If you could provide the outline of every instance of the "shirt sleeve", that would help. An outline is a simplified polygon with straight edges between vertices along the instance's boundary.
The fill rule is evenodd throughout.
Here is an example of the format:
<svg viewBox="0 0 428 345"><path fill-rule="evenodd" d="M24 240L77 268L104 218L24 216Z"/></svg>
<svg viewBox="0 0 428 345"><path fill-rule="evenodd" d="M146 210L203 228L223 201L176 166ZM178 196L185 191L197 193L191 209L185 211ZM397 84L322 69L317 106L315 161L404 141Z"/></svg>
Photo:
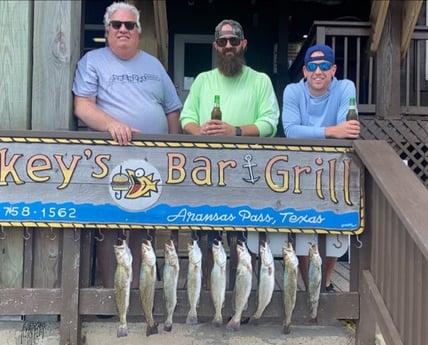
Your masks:
<svg viewBox="0 0 428 345"><path fill-rule="evenodd" d="M89 63L88 53L82 57L78 63L73 84L72 90L75 95L83 97L90 97L97 96L98 92L98 76L95 68Z"/></svg>
<svg viewBox="0 0 428 345"><path fill-rule="evenodd" d="M270 78L266 75L262 73L261 93L259 98L260 100L260 104L257 118L254 124L256 125L259 131L259 137L271 137L275 136L277 129L279 118L280 113L277 98L272 85Z"/></svg>
<svg viewBox="0 0 428 345"><path fill-rule="evenodd" d="M177 90L171 79L161 64L161 73L163 81L164 97L164 101L163 106L165 114L167 114L173 111L178 110L182 108L182 104L177 92Z"/></svg>
<svg viewBox="0 0 428 345"><path fill-rule="evenodd" d="M188 95L184 103L183 108L181 112L180 117L181 126L184 128L185 125L189 123L194 123L201 126L201 120L199 114L199 108L201 85L201 75L198 75L193 82Z"/></svg>

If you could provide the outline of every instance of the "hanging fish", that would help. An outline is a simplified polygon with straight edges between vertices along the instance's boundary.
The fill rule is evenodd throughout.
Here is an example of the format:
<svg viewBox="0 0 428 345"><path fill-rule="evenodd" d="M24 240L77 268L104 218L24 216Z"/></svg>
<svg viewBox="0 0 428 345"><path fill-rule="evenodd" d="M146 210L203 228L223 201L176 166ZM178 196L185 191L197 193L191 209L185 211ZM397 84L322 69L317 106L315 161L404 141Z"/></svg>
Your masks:
<svg viewBox="0 0 428 345"><path fill-rule="evenodd" d="M163 270L163 289L167 313L167 317L164 326L164 331L171 331L173 322L173 314L176 307L177 301L177 288L179 272L179 261L177 253L174 244L173 240L168 241L170 242L166 242L164 246L165 250L165 262Z"/></svg>
<svg viewBox="0 0 428 345"><path fill-rule="evenodd" d="M284 265L283 282L283 298L284 310L283 333L288 335L290 332L290 327L292 316L294 309L296 301L297 288L298 272L298 259L296 255L291 242L288 242L288 244L283 246L282 251Z"/></svg>
<svg viewBox="0 0 428 345"><path fill-rule="evenodd" d="M321 279L322 273L321 269L322 261L321 257L318 251L318 248L316 244L312 244L309 249L309 260L308 283L308 297L310 313L311 322L315 323L319 320L317 318L319 299L320 295Z"/></svg>
<svg viewBox="0 0 428 345"><path fill-rule="evenodd" d="M214 261L213 267L211 273L211 280L210 284L211 288L211 295L214 306L215 311L215 315L212 322L217 326L221 326L223 323L222 313L222 309L224 305L226 289L226 267L227 257L223 246L221 241L216 241L212 245L212 249Z"/></svg>
<svg viewBox="0 0 428 345"><path fill-rule="evenodd" d="M188 266L187 283L187 291L188 299L190 307L186 320L186 324L194 325L198 323L197 308L199 303L202 281L202 254L200 248L195 240L193 242L188 244L188 254L189 262Z"/></svg>
<svg viewBox="0 0 428 345"><path fill-rule="evenodd" d="M147 323L146 336L158 333L158 324L154 322L153 313L153 308L155 292L155 285L157 277L156 264L156 256L150 241L144 240L141 246L142 254L142 260L140 272L140 278L139 285L141 305L146 318Z"/></svg>
<svg viewBox="0 0 428 345"><path fill-rule="evenodd" d="M119 326L117 332L117 337L123 337L128 335L127 314L129 306L131 282L133 278L132 275L132 255L126 241L122 239L122 244L113 246L117 264L114 277L114 295L119 318Z"/></svg>
<svg viewBox="0 0 428 345"><path fill-rule="evenodd" d="M271 301L274 289L275 281L275 273L274 260L271 249L268 243L266 242L260 245L260 260L261 264L259 276L258 293L257 291L258 302L257 309L250 321L255 324L259 321L265 309Z"/></svg>
<svg viewBox="0 0 428 345"><path fill-rule="evenodd" d="M247 307L248 299L250 295L251 291L252 283L252 271L251 256L249 252L245 243L242 244L238 243L237 246L238 257L238 261L235 285L233 293L233 304L235 312L231 319L227 324L226 329L233 331L239 331L240 329L241 317L243 312Z"/></svg>

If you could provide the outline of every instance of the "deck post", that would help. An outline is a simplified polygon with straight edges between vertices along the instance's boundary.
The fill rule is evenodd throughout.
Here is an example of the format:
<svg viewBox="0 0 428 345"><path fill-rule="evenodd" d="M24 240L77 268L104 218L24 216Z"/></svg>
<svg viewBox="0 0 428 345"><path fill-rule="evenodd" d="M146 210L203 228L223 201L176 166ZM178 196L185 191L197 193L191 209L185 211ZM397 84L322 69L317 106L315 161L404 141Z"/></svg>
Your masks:
<svg viewBox="0 0 428 345"><path fill-rule="evenodd" d="M80 283L79 279L80 267L80 260L81 242L76 229L64 229L63 244L62 271L62 303L61 310L60 333L60 344L75 345L80 345L81 324L79 309L79 295Z"/></svg>

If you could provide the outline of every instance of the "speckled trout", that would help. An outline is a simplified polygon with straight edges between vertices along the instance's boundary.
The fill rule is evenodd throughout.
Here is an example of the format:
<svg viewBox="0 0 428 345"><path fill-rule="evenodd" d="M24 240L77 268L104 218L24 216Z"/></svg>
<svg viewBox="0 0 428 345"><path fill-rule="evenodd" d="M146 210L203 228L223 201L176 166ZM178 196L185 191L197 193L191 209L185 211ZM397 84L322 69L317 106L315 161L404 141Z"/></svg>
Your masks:
<svg viewBox="0 0 428 345"><path fill-rule="evenodd" d="M167 313L167 317L164 326L164 331L171 331L173 322L173 314L176 307L177 301L177 287L179 272L179 260L174 244L173 240L168 241L170 242L166 242L164 246L165 250L165 262L163 270L163 289L165 302Z"/></svg>
<svg viewBox="0 0 428 345"><path fill-rule="evenodd" d="M156 266L156 256L150 241L144 240L141 245L142 255L142 259L140 273L140 279L139 283L140 297L141 304L147 323L146 336L158 333L158 326L153 317L153 308L155 292L155 285L157 277Z"/></svg>
<svg viewBox="0 0 428 345"><path fill-rule="evenodd" d="M127 318L127 314L129 305L131 281L132 281L132 257L131 252L125 240L123 240L121 245L114 245L114 251L117 264L114 277L114 293L119 319L119 326L117 332L117 337L123 337L128 335Z"/></svg>
<svg viewBox="0 0 428 345"><path fill-rule="evenodd" d="M200 248L195 240L191 243L188 243L188 263L187 286L187 290L188 300L190 308L186 320L186 324L194 325L198 323L197 309L199 302L201 289L202 279L202 254Z"/></svg>
<svg viewBox="0 0 428 345"><path fill-rule="evenodd" d="M284 265L283 282L283 299L284 309L283 332L285 334L289 334L291 321L296 301L297 288L298 274L298 259L296 255L291 242L288 242L288 244L283 246L282 251L283 261Z"/></svg>
<svg viewBox="0 0 428 345"><path fill-rule="evenodd" d="M222 312L224 305L226 289L226 267L227 257L223 245L221 241L216 241L212 245L212 249L214 262L210 277L211 295L214 306L215 311L215 315L213 319L212 323L218 327L223 324Z"/></svg>
<svg viewBox="0 0 428 345"><path fill-rule="evenodd" d="M309 249L309 260L308 283L308 301L309 305L311 322L315 323L318 321L317 316L319 300L320 292L322 271L321 270L322 260L318 251L318 248L316 244L312 244Z"/></svg>
<svg viewBox="0 0 428 345"><path fill-rule="evenodd" d="M271 301L274 289L275 279L275 274L274 259L269 245L266 241L265 243L261 244L259 248L260 258L260 269L258 286L257 297L258 303L256 311L249 321L252 323L257 324L262 315L264 311Z"/></svg>
<svg viewBox="0 0 428 345"><path fill-rule="evenodd" d="M233 298L234 314L228 323L227 322L226 328L231 331L240 331L241 317L243 312L247 307L248 299L250 295L251 291L252 283L252 270L251 257L245 243L242 244L238 243L237 245L238 261L235 285L233 292Z"/></svg>

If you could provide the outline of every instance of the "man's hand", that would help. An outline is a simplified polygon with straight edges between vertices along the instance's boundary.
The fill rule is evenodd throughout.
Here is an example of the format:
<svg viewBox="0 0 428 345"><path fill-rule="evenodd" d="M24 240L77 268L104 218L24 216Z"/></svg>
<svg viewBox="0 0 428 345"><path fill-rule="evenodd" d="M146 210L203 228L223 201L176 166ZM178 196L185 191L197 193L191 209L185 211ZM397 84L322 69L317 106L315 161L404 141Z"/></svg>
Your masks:
<svg viewBox="0 0 428 345"><path fill-rule="evenodd" d="M350 120L341 123L335 126L327 127L326 126L325 133L325 137L327 138L346 139L358 139L358 138L360 134L360 122L356 120Z"/></svg>
<svg viewBox="0 0 428 345"><path fill-rule="evenodd" d="M140 131L126 124L122 123L118 121L113 121L108 124L108 125L107 129L111 135L113 139L119 143L119 145L128 145L132 140L132 134L135 133L140 133Z"/></svg>
<svg viewBox="0 0 428 345"><path fill-rule="evenodd" d="M210 120L206 122L201 126L201 134L204 135L225 136L235 136L235 131L236 133L235 127L223 121L219 120Z"/></svg>

